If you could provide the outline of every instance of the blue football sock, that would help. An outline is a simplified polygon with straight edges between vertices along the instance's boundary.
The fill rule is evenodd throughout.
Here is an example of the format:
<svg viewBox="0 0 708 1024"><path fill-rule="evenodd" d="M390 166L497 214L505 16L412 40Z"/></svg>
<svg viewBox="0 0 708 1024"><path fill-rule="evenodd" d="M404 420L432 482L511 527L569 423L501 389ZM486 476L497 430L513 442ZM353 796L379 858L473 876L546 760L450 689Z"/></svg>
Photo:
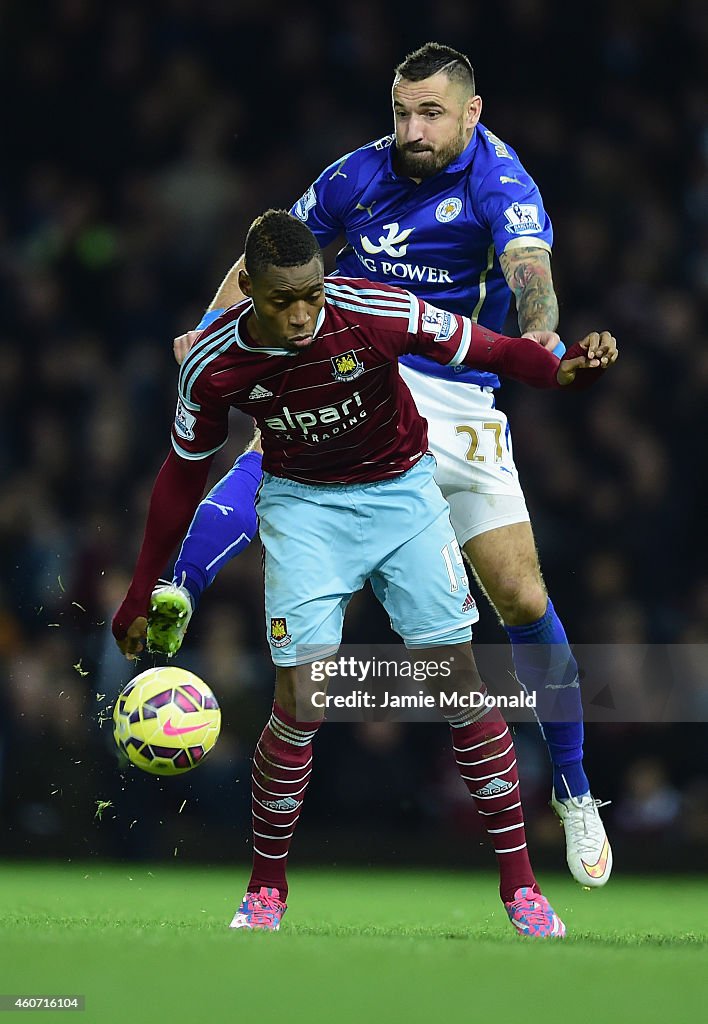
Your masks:
<svg viewBox="0 0 708 1024"><path fill-rule="evenodd" d="M553 783L556 796L561 799L586 794L590 788L583 766L583 714L577 664L568 643L564 628L549 598L545 614L542 618L528 625L505 627L512 645L513 660L518 680L524 689L537 695L536 715L540 723L553 765Z"/></svg>
<svg viewBox="0 0 708 1024"><path fill-rule="evenodd" d="M204 589L209 586L224 565L246 548L257 532L258 524L254 506L255 495L262 478L262 456L259 452L249 451L239 457L230 472L222 478L202 501L195 514L174 567L174 581L185 586L190 594L195 608Z"/></svg>

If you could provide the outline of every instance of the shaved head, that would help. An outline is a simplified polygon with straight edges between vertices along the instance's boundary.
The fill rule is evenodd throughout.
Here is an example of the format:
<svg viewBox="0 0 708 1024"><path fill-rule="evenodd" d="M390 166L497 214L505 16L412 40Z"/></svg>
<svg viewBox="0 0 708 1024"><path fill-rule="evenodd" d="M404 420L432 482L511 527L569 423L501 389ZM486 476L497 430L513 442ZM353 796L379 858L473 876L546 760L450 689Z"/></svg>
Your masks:
<svg viewBox="0 0 708 1024"><path fill-rule="evenodd" d="M473 68L467 56L452 48L435 42L429 42L411 53L395 68L396 79L402 78L412 82L417 82L430 78L439 73L444 73L449 80L459 86L465 95L475 96L475 81Z"/></svg>

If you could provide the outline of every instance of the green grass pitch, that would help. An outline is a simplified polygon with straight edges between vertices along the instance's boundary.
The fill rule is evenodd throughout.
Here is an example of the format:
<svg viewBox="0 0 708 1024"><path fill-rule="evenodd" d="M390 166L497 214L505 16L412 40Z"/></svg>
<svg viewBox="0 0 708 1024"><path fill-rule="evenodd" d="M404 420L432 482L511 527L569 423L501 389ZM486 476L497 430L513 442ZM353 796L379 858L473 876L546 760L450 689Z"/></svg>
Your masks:
<svg viewBox="0 0 708 1024"><path fill-rule="evenodd" d="M526 1022L681 1024L703 1018L708 1002L704 989L708 959L708 882L697 879L614 878L605 890L586 892L564 877L541 877L544 889L568 926L569 938L562 942L534 942L515 936L499 902L493 875L400 871L292 871L289 909L280 934L232 933L225 928L242 894L247 869L69 865L65 867L3 864L0 870L0 994L85 994L88 1004L78 1020L135 1024L178 1022L365 1022L500 1022Z"/></svg>

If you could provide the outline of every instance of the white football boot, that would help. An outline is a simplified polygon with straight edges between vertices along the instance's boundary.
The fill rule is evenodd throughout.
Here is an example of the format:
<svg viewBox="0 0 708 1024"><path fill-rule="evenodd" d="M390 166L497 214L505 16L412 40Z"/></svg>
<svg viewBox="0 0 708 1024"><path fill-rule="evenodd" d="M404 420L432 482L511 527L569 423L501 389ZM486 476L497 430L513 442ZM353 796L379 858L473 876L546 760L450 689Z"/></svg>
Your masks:
<svg viewBox="0 0 708 1024"><path fill-rule="evenodd" d="M560 819L565 831L567 863L571 874L578 883L587 887L600 887L605 885L609 879L613 864L612 852L606 832L598 810L609 803L595 799L588 793L581 797L569 796L565 799L558 799L554 791L550 804Z"/></svg>

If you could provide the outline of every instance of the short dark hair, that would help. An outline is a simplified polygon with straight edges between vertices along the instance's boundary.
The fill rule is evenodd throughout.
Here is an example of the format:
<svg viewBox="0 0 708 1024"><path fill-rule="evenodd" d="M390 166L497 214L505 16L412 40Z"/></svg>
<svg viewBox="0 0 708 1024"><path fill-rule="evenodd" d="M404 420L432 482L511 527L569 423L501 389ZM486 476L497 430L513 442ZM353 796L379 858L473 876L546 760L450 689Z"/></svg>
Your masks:
<svg viewBox="0 0 708 1024"><path fill-rule="evenodd" d="M427 42L418 49L408 54L395 70L396 75L414 82L426 79L440 72L444 72L449 79L470 88L475 94L475 81L473 68L468 57L455 49L435 42Z"/></svg>
<svg viewBox="0 0 708 1024"><path fill-rule="evenodd" d="M303 222L285 210L270 209L255 219L248 230L245 243L245 268L249 275L261 273L271 266L278 267L293 267L306 265L316 256L324 263L322 251L313 233Z"/></svg>

